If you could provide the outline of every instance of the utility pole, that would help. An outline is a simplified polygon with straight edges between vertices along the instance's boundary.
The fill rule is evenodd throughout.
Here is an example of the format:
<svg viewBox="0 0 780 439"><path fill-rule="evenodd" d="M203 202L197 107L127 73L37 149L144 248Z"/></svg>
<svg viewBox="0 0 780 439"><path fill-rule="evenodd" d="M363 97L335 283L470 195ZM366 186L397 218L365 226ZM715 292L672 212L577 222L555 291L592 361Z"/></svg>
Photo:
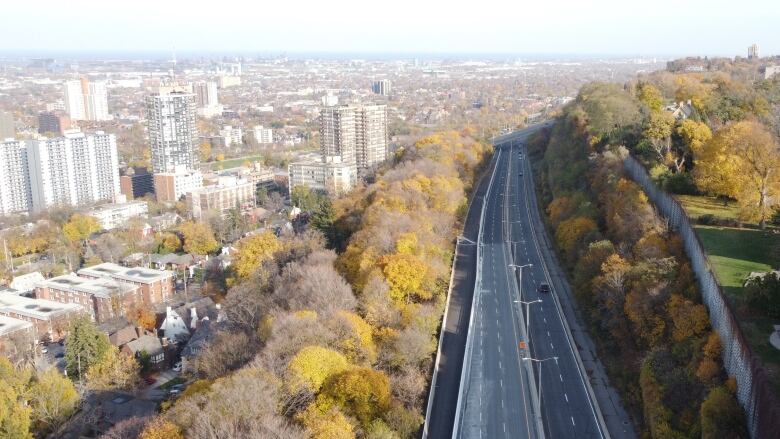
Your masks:
<svg viewBox="0 0 780 439"><path fill-rule="evenodd" d="M557 363L558 356L541 359L536 359L529 357L525 357L521 359L525 361L530 361L534 362L538 364L538 383L539 381L538 390L538 394L537 399L538 405L541 409L542 388L542 384L541 367L542 363L550 360L554 360ZM541 413L538 414L541 416Z"/></svg>

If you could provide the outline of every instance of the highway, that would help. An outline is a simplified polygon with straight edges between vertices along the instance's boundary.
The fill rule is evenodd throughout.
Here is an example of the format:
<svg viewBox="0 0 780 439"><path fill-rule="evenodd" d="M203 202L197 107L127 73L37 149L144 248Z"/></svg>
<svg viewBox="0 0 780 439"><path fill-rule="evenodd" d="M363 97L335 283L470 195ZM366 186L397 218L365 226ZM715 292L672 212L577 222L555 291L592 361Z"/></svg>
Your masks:
<svg viewBox="0 0 780 439"><path fill-rule="evenodd" d="M466 438L608 438L576 353L549 271L538 240L545 231L539 229L533 186L530 165L525 161L522 143L533 130L525 130L503 139L497 149L494 167L486 193L484 215L478 240L481 244L477 258L477 272L470 329L465 353L455 426L455 436ZM537 292L538 286L543 283L551 285L551 292Z"/></svg>

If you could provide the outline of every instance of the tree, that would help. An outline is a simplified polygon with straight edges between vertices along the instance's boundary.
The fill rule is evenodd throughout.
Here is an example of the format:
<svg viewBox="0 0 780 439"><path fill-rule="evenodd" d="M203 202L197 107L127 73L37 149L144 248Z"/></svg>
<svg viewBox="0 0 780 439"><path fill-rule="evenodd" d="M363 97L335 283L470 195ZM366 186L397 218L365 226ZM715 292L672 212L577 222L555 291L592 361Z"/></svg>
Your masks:
<svg viewBox="0 0 780 439"><path fill-rule="evenodd" d="M671 148L671 137L675 121L674 117L670 113L662 111L652 111L645 127L643 134L651 143L657 155L659 160L665 160Z"/></svg>
<svg viewBox="0 0 780 439"><path fill-rule="evenodd" d="M210 142L202 142L199 147L199 153L201 162L208 162L211 157L212 148Z"/></svg>
<svg viewBox="0 0 780 439"><path fill-rule="evenodd" d="M428 269L426 264L415 255L403 254L393 254L386 256L383 260L383 272L390 288L390 296L398 303L403 303L407 301L410 296L416 296L428 299L432 296L422 290L423 283Z"/></svg>
<svg viewBox="0 0 780 439"><path fill-rule="evenodd" d="M589 236L593 236L594 233L598 231L598 227L596 223L589 218L581 217L576 217L562 221L558 226L555 235L557 243L569 259L573 261Z"/></svg>
<svg viewBox="0 0 780 439"><path fill-rule="evenodd" d="M251 274L264 262L273 258L274 253L281 249L281 245L278 239L272 231L266 231L265 232L247 237L240 240L237 244L237 253L234 261L232 265L235 272L239 278L246 278Z"/></svg>
<svg viewBox="0 0 780 439"><path fill-rule="evenodd" d="M139 439L184 439L181 429L175 424L161 416L158 416L148 424L139 437Z"/></svg>
<svg viewBox="0 0 780 439"><path fill-rule="evenodd" d="M302 211L309 212L313 212L319 209L321 203L326 197L325 195L314 190L306 186L294 186L291 191L291 201L293 205L299 207Z"/></svg>
<svg viewBox="0 0 780 439"><path fill-rule="evenodd" d="M99 222L93 217L76 213L70 217L68 222L63 225L62 230L64 236L72 243L83 242L93 234L101 230L102 228Z"/></svg>
<svg viewBox="0 0 780 439"><path fill-rule="evenodd" d="M322 384L327 378L336 373L340 373L348 368L349 364L346 358L341 354L333 350L318 346L307 346L300 350L290 362L288 368L291 376L288 380L293 390L301 386L313 392L318 392Z"/></svg>
<svg viewBox="0 0 780 439"><path fill-rule="evenodd" d="M702 439L738 439L750 437L747 431L744 412L740 406L734 395L723 386L719 386L712 389L701 405L701 435Z"/></svg>
<svg viewBox="0 0 780 439"><path fill-rule="evenodd" d="M116 347L110 346L109 350L103 355L101 359L94 364L90 366L86 373L87 386L91 389L96 390L133 389L138 383L140 366L137 361L129 355L121 354Z"/></svg>
<svg viewBox="0 0 780 439"><path fill-rule="evenodd" d="M93 322L85 315L74 320L71 324L65 346L65 356L66 368L68 376L75 379L79 378L89 370L91 366L102 360L106 353L110 350L111 346L107 336L96 328Z"/></svg>
<svg viewBox="0 0 780 439"><path fill-rule="evenodd" d="M32 439L30 428L31 423L30 419L31 413L31 409L25 405L19 392L10 385L5 380L0 380L0 437L11 439Z"/></svg>
<svg viewBox="0 0 780 439"><path fill-rule="evenodd" d="M141 417L137 416L132 416L134 417L124 419L115 424L106 432L99 439L117 439L138 438L151 420L150 416Z"/></svg>
<svg viewBox="0 0 780 439"><path fill-rule="evenodd" d="M744 121L730 124L718 131L712 139L706 143L698 159L695 174L697 182L704 190L718 194L736 198L743 207L743 212L748 219L756 219L762 229L771 215L771 209L780 191L780 154L777 143L769 132L758 122Z"/></svg>
<svg viewBox="0 0 780 439"><path fill-rule="evenodd" d="M650 83L644 82L640 82L637 86L637 96L640 101L653 111L661 111L663 108L664 98L658 89Z"/></svg>
<svg viewBox="0 0 780 439"><path fill-rule="evenodd" d="M124 256L128 249L122 241L111 233L105 233L97 238L94 247L96 252L102 261L117 263Z"/></svg>
<svg viewBox="0 0 780 439"><path fill-rule="evenodd" d="M72 381L60 374L54 367L41 374L33 384L28 394L28 400L32 409L32 417L36 423L41 425L45 430L50 431L54 430L72 415L75 411L79 402L80 398Z"/></svg>
<svg viewBox="0 0 780 439"><path fill-rule="evenodd" d="M677 133L695 156L700 153L705 144L712 138L712 132L707 124L702 122L698 122L690 119L685 119L677 126L676 131Z"/></svg>
<svg viewBox="0 0 780 439"><path fill-rule="evenodd" d="M353 426L340 410L333 408L325 412L318 410L315 404L311 404L308 408L296 417L307 429L312 439L352 439L356 438Z"/></svg>
<svg viewBox="0 0 780 439"><path fill-rule="evenodd" d="M158 238L159 243L158 248L162 253L176 253L181 251L182 245L181 240L177 234L169 232L163 232Z"/></svg>
<svg viewBox="0 0 780 439"><path fill-rule="evenodd" d="M213 231L207 224L200 222L194 222L190 221L181 224L179 229L184 238L184 245L183 247L185 252L200 255L206 255L215 251L220 247L215 239Z"/></svg>
<svg viewBox="0 0 780 439"><path fill-rule="evenodd" d="M366 428L374 419L378 418L390 407L391 399L389 381L385 373L367 368L355 368L332 376L326 380L317 399L317 406L323 411L335 406L340 408L357 419Z"/></svg>

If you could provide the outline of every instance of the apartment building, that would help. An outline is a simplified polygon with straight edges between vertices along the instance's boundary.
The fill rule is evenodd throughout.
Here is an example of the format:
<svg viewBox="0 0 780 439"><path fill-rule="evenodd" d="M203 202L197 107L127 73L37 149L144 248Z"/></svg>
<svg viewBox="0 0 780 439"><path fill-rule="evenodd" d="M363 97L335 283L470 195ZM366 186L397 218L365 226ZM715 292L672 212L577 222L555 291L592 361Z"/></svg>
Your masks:
<svg viewBox="0 0 780 439"><path fill-rule="evenodd" d="M140 267L126 267L111 263L105 263L81 269L76 273L81 277L97 279L98 278L108 278L118 282L139 287L144 303L151 305L166 302L171 299L174 292L174 273L167 270L158 270Z"/></svg>
<svg viewBox="0 0 780 439"><path fill-rule="evenodd" d="M10 294L0 294L0 316L16 319L32 324L36 340L44 340L59 341L66 335L70 322L76 317L85 313L88 308L80 303L72 301L54 301L41 298L31 298Z"/></svg>
<svg viewBox="0 0 780 439"><path fill-rule="evenodd" d="M154 194L154 179L152 174L148 172L145 167L134 167L126 170L125 175L120 176L120 192L125 196L127 200L131 200L142 197L148 194Z"/></svg>
<svg viewBox="0 0 780 439"><path fill-rule="evenodd" d="M34 325L32 323L18 319L0 315L0 356L6 357L10 359L19 359L34 348L37 339Z"/></svg>
<svg viewBox="0 0 780 439"><path fill-rule="evenodd" d="M200 116L209 118L222 114L223 107L218 103L218 96L217 83L213 81L201 81L193 84L193 90L196 96L197 111Z"/></svg>
<svg viewBox="0 0 780 439"><path fill-rule="evenodd" d="M102 132L88 134L73 132L61 137L27 142L27 153L32 209L35 213L56 205L81 205L106 200L114 200L119 193L118 156L115 135Z"/></svg>
<svg viewBox="0 0 780 439"><path fill-rule="evenodd" d="M219 177L217 185L207 186L190 192L186 194L186 200L188 209L192 214L193 218L200 219L205 211L210 211L218 212L221 214L233 208L250 208L255 206L255 200L256 186L252 182L234 177Z"/></svg>
<svg viewBox="0 0 780 439"><path fill-rule="evenodd" d="M389 96L392 91L391 80L381 80L373 81L371 87L373 93L383 96Z"/></svg>
<svg viewBox="0 0 780 439"><path fill-rule="evenodd" d="M232 145L239 145L243 144L243 131L241 127L235 127L228 125L222 128L219 133L223 140L225 147L228 147Z"/></svg>
<svg viewBox="0 0 780 439"><path fill-rule="evenodd" d="M307 161L291 163L288 167L289 183L290 189L299 186L305 186L315 190L325 191L335 196L340 196L352 190L357 182L357 178L356 169L353 163L343 163L340 156L327 156L321 161Z"/></svg>
<svg viewBox="0 0 780 439"><path fill-rule="evenodd" d="M188 192L199 189L203 186L203 177L200 171L187 170L183 165L179 165L174 172L169 172L155 173L153 177L154 181L154 191L158 202L173 202L177 201Z"/></svg>
<svg viewBox="0 0 780 439"><path fill-rule="evenodd" d="M38 134L55 133L60 135L64 135L66 131L71 130L71 121L68 115L53 111L40 112L38 116Z"/></svg>
<svg viewBox="0 0 780 439"><path fill-rule="evenodd" d="M91 278L79 276L71 273L37 283L35 292L36 298L49 300L63 304L77 304L87 310L95 321L101 323L116 317L125 316L131 311L144 304L140 288L134 285L124 283L108 278Z"/></svg>
<svg viewBox="0 0 780 439"><path fill-rule="evenodd" d="M130 201L122 203L112 203L100 206L87 212L87 215L91 216L97 219L101 226L105 230L112 230L124 226L131 218L140 217L145 217L148 213L148 204L144 201Z"/></svg>
<svg viewBox="0 0 780 439"><path fill-rule="evenodd" d="M341 162L347 164L356 163L356 140L355 107L347 106L322 107L320 114L320 130L321 152L323 156L341 156Z"/></svg>
<svg viewBox="0 0 780 439"><path fill-rule="evenodd" d="M30 211L32 207L32 196L30 190L30 183L27 147L25 141L7 140L0 143L0 214L5 215Z"/></svg>
<svg viewBox="0 0 780 439"><path fill-rule="evenodd" d="M388 148L387 107L384 105L365 105L355 108L356 159L358 171L358 175L363 176L380 164L386 160Z"/></svg>
<svg viewBox="0 0 780 439"><path fill-rule="evenodd" d="M259 144L272 144L274 140L273 135L273 130L270 128L265 128L261 125L253 127L253 134L255 141Z"/></svg>
<svg viewBox="0 0 780 439"><path fill-rule="evenodd" d="M107 90L105 81L90 81L85 77L80 78L82 79L66 81L64 89L64 95L65 107L71 119L76 120L105 121L110 119L107 101Z"/></svg>
<svg viewBox="0 0 780 439"><path fill-rule="evenodd" d="M198 169L199 159L194 143L198 137L196 123L196 112L195 94L189 92L188 88L172 86L162 90L158 95L147 96L146 101L147 123L151 149L151 159L153 173L166 173L175 172L178 166L182 166L190 170Z"/></svg>

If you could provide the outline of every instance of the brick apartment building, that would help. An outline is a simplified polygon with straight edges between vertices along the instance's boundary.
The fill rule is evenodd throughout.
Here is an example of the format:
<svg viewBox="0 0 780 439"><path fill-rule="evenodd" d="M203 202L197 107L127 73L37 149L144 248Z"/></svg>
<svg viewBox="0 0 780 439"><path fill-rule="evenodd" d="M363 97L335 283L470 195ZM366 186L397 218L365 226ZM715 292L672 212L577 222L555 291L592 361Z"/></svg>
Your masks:
<svg viewBox="0 0 780 439"><path fill-rule="evenodd" d="M80 305L90 312L96 322L104 322L115 317L126 316L128 312L144 304L141 290L136 286L119 282L106 278L90 278L78 276L72 273L53 278L37 283L35 293L37 298L50 300L64 304L73 303Z"/></svg>
<svg viewBox="0 0 780 439"><path fill-rule="evenodd" d="M103 278L111 279L124 284L133 285L139 288L145 305L149 306L165 302L171 299L174 293L174 272L166 270L158 270L141 267L126 267L111 263L104 263L79 270L77 274L81 277L94 279Z"/></svg>
<svg viewBox="0 0 780 439"><path fill-rule="evenodd" d="M35 340L43 340L58 341L66 335L67 329L72 319L85 312L85 308L79 304L66 302L62 303L50 300L30 298L11 294L0 294L0 316L31 323Z"/></svg>

